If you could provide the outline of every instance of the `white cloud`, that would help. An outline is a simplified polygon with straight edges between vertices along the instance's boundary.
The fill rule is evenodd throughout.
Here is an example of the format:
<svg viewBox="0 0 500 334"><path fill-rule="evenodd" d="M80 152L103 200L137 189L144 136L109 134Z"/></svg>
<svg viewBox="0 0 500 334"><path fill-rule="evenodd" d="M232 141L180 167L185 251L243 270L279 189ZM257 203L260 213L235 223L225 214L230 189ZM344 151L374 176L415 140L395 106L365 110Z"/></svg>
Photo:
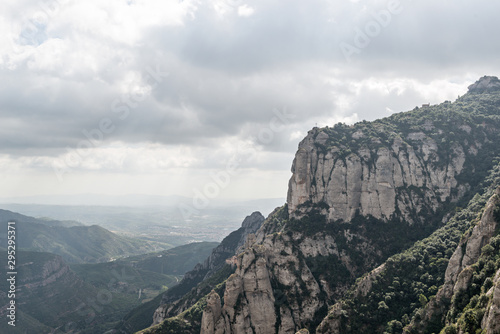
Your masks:
<svg viewBox="0 0 500 334"><path fill-rule="evenodd" d="M254 8L251 7L245 4L246 5L239 6L238 9L238 15L244 17L248 17L254 14L255 11Z"/></svg>

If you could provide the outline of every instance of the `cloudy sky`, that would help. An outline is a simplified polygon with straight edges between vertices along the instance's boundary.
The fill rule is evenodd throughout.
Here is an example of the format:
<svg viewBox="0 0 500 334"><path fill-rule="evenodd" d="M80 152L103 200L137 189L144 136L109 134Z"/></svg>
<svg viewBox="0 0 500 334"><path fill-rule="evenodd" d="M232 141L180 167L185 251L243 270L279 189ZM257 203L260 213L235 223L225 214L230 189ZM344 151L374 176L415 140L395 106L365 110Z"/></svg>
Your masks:
<svg viewBox="0 0 500 334"><path fill-rule="evenodd" d="M367 1L361 0L173 0L3 0L0 8L0 197L83 194L138 194L249 198L285 197L291 164L298 143L311 127L376 119L426 103L439 103L465 93L468 85L484 75L500 75L500 43L497 36L500 1L433 0Z"/></svg>

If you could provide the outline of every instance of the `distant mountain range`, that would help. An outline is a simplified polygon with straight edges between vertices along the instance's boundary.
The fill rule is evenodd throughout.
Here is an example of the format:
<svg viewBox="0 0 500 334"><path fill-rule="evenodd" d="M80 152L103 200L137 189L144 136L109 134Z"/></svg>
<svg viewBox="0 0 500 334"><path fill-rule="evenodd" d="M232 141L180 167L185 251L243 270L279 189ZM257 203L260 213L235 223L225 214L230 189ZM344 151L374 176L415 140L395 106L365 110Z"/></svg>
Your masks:
<svg viewBox="0 0 500 334"><path fill-rule="evenodd" d="M188 266L194 266L208 256L217 243L196 243L183 246L178 250L174 248L164 253L152 253L136 258L104 263L68 265L61 256L45 252L17 251L17 271L16 290L17 324L15 328L9 327L5 321L0 322L0 333L34 333L38 334L59 333L75 333L86 334L103 333L111 329L132 309L149 301L163 291L177 284ZM162 259L169 272L176 271L175 275L168 275L146 270L140 267L148 267L150 259ZM0 283L0 315L5 318L7 304L9 300L5 291L8 291L7 282L4 278ZM185 263L184 267L175 265L180 263Z"/></svg>
<svg viewBox="0 0 500 334"><path fill-rule="evenodd" d="M16 244L18 248L34 251L53 253L59 255L66 261L70 263L87 263L106 262L110 260L135 254L140 254L173 247L168 244L152 241L144 241L115 234L97 225L85 226L76 222L39 219L0 209L0 225L1 231L7 231L7 222L12 221L16 222ZM6 248L7 238L3 236L0 240L0 247Z"/></svg>
<svg viewBox="0 0 500 334"><path fill-rule="evenodd" d="M193 242L208 241L219 242L232 231L238 228L241 222L249 212L258 211L268 214L277 206L281 205L284 199L269 199L265 200L235 201L214 201L206 208L195 211L186 216L178 205L173 201L165 205L139 205L139 201L127 206L127 201L122 201L120 206L104 205L107 201L103 200L99 205L80 205L18 204L0 204L1 209L19 212L32 217L48 217L62 221L77 221L85 225L98 225L116 233L148 241L155 241L177 246ZM192 200L183 203L183 209L192 205Z"/></svg>

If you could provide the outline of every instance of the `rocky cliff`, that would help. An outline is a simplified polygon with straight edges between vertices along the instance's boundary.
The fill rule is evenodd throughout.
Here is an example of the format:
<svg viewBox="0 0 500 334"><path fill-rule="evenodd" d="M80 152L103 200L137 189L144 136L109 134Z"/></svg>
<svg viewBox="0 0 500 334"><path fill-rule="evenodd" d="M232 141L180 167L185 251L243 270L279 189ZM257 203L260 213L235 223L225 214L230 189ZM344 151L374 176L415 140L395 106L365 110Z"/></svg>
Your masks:
<svg viewBox="0 0 500 334"><path fill-rule="evenodd" d="M186 316L199 317L202 333L295 333L302 329L320 333L402 333L403 327L423 314L416 311L426 304L444 282L448 259L457 257L454 253L465 231L479 212L487 184L491 186L500 176L490 172L498 162L495 158L500 152L499 128L500 124L500 94L496 88L498 78L484 77L470 87L470 91L456 101L413 110L376 121L312 129L300 144L293 163L286 205L271 214L254 236L249 237L235 260L236 270L226 281L197 302L196 306L171 321L151 329L144 333L171 333L170 329L182 323ZM470 250L465 246L460 266L466 254L473 260L488 241L471 242ZM495 319L497 310L493 306L485 319ZM185 325L179 332L191 333ZM204 309L203 315L195 315L200 308Z"/></svg>
<svg viewBox="0 0 500 334"><path fill-rule="evenodd" d="M444 144L442 140L450 135L450 129L443 117L429 118L419 116L425 119L419 124L410 124L405 122L405 117L400 117L389 125L387 122L363 123L349 127L340 125L332 128L312 129L300 144L292 166L292 176L290 180L287 203L291 217L301 218L313 208L318 206L330 221L341 220L348 222L358 214L388 220L395 216L402 218L410 224L422 221L427 213L435 213L444 202L455 202L461 198L470 187L468 180L458 178L467 167L466 162L473 160L484 145L484 138L496 130L487 125L480 129L467 117L457 117L453 119L453 128L456 132Z"/></svg>

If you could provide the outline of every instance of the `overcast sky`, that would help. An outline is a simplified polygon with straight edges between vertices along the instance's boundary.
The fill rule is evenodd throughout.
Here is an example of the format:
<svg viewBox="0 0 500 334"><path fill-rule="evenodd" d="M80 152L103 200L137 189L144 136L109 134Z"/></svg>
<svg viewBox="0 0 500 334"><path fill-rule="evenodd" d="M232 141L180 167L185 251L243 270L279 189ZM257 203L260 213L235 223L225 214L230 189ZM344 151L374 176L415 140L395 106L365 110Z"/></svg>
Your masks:
<svg viewBox="0 0 500 334"><path fill-rule="evenodd" d="M225 198L256 198L285 197L292 161L299 142L312 127L376 119L426 103L454 100L482 75L500 75L500 41L498 37L499 1L431 0L372 1L354 0L212 0L208 1L174 0L3 0L0 7L0 197L81 194L137 194L199 196Z"/></svg>

